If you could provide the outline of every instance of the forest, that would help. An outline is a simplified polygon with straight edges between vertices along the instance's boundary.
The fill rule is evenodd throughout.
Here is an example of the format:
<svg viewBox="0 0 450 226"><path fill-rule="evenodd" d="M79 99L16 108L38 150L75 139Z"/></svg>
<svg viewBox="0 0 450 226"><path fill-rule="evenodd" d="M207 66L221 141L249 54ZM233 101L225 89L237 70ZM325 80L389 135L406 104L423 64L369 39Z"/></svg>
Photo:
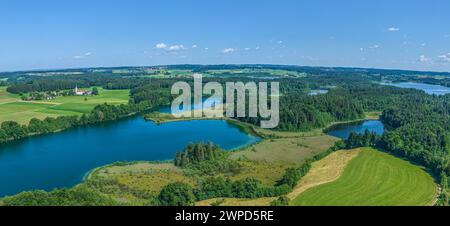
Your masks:
<svg viewBox="0 0 450 226"><path fill-rule="evenodd" d="M256 70L281 70L305 73L306 77L290 78L284 77L276 79L281 83L280 112L280 124L276 131L308 131L326 127L332 123L362 119L367 112L382 112L381 119L389 130L382 136L366 133L361 135L353 134L346 144L347 148L373 146L424 166L439 180L442 188L447 189L450 172L450 95L441 96L429 95L422 91L380 85L376 83L387 78L391 79L427 82L416 78L417 72L370 69L332 68L316 68L292 66L262 65L242 65L238 66L228 65L205 66L195 65L179 65L175 66L159 66L165 70L189 70L193 72L207 73L211 70L225 70L214 77L205 78L204 82L215 81L222 83L229 81L274 81L259 72L241 77L232 76L227 70L247 69ZM155 79L141 76L145 69L134 69L125 74L111 74L112 69L106 69L100 73L85 69L84 73L72 75L57 75L46 77L18 73L3 75L9 78L7 84L9 93L20 94L70 89L77 85L81 87L99 86L108 89L131 89L129 105L99 105L91 113L80 116L65 116L56 118L32 119L28 125L21 125L13 121L3 122L0 127L0 143L21 139L28 136L56 132L76 126L112 121L164 105L168 105L174 97L170 93L170 86L177 81L193 82L187 78L167 78ZM221 196L253 198L270 195L281 196L287 193L305 173L308 167L289 170L277 186L268 188L263 186L257 181L249 179L232 183L225 178L208 178L197 188L192 188L187 185L175 184L162 191L159 198L162 204L191 204L195 200ZM216 146L198 144L189 146L175 157L175 165L190 169L193 174L210 170L239 170L239 166L230 161L222 161L226 156ZM313 89L328 89L328 94L312 96L307 94ZM258 125L261 118L238 118L238 120ZM175 190L187 195L182 201L170 195ZM448 73L420 72L429 76L448 76ZM445 79L438 83L449 86ZM434 79L428 79L430 84L435 84ZM444 202L448 202L448 197L442 197ZM218 159L225 164L217 164Z"/></svg>

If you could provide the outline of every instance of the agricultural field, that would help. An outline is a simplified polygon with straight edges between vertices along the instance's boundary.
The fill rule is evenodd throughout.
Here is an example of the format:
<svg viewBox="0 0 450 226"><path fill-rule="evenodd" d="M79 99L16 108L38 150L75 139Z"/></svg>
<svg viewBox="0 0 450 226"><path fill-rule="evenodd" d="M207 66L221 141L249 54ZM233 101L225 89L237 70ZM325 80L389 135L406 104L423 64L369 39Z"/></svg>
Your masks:
<svg viewBox="0 0 450 226"><path fill-rule="evenodd" d="M433 204L433 200L436 196L437 188L432 177L422 168L388 154L369 148L363 148L362 152L356 157L350 161L342 175L338 180L312 188L304 192L292 201L291 205L310 206L421 206Z"/></svg>
<svg viewBox="0 0 450 226"><path fill-rule="evenodd" d="M205 76L210 77L221 76L225 75L232 76L248 76L253 77L253 75L257 75L254 77L267 77L265 76L284 78L282 77L302 78L307 76L307 73L285 70L263 69L238 69L230 70L224 69L222 70L209 70L204 73Z"/></svg>
<svg viewBox="0 0 450 226"><path fill-rule="evenodd" d="M0 104L8 103L17 101L19 98L19 96L14 94L9 93L6 91L7 87L5 85L4 87L0 87Z"/></svg>
<svg viewBox="0 0 450 226"><path fill-rule="evenodd" d="M161 79L174 78L185 78L192 77L193 72L191 71L193 70L180 70L173 69L171 70L161 69L159 70L146 70L144 73L141 77L157 78Z"/></svg>
<svg viewBox="0 0 450 226"><path fill-rule="evenodd" d="M84 113L88 113L97 105L105 103L116 104L124 104L128 103L129 95L129 90L106 90L99 88L100 95L96 96L72 96L58 97L52 100L38 101L22 101L18 95L14 95L6 92L6 87L0 87L0 123L9 120L16 121L22 124L26 124L33 118L43 119L47 117L53 117L73 115L80 115Z"/></svg>

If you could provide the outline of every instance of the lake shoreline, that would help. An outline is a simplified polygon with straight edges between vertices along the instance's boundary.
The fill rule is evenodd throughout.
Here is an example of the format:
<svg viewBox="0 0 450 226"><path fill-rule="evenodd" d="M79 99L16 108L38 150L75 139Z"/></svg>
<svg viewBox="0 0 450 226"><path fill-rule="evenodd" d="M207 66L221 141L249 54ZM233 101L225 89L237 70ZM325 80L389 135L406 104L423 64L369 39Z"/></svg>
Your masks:
<svg viewBox="0 0 450 226"><path fill-rule="evenodd" d="M422 91L430 95L444 96L445 95L450 94L450 87L439 85L426 83L414 82L391 82L387 81L389 82L379 82L378 84L387 86L391 86L406 89L413 89Z"/></svg>
<svg viewBox="0 0 450 226"><path fill-rule="evenodd" d="M232 148L228 148L227 151L233 152L237 152L245 150L253 146L265 141L269 139L274 139L279 137L274 135L279 133L277 131L269 130L258 129L253 125L239 121L235 119L225 118L185 118L183 119L179 119L175 121L168 121L154 124L170 124L173 122L189 122L212 121L224 121L230 124L235 127L248 136L253 136L258 138L258 140L243 144ZM142 162L155 164L160 163L166 163L172 161L171 157L167 157L159 160L142 161L138 160L129 161L125 160L121 160L114 162L110 164L102 165L93 168L81 174L81 180L77 183L74 186L87 181L94 174L100 169L118 164L129 164L142 163ZM96 127L113 126L118 122L122 122L126 120L133 120L134 117L138 121L142 120L144 124L146 120L147 121L154 121L147 118L143 119L142 114L138 113L119 120L114 121L106 123L101 123L104 125L96 125ZM74 128L70 128L64 132L77 132L80 127L76 127ZM304 133L300 132L296 132L298 137L305 137ZM327 128L333 125L338 124L347 123L349 122L338 122L330 124ZM318 133L325 135L322 128ZM360 119L356 120L353 120L353 122L358 121L363 121L366 119ZM92 126L87 126L84 128L88 129ZM59 132L54 134L60 134ZM181 149L177 151L183 151ZM57 188L62 186L58 186Z"/></svg>
<svg viewBox="0 0 450 226"><path fill-rule="evenodd" d="M73 128L56 133L43 136L35 136L16 142L11 142L1 148L4 154L0 156L3 162L13 161L16 167L24 169L22 173L11 170L8 164L0 165L4 173L0 175L5 180L9 178L21 178L23 182L4 187L1 192L2 196L8 196L31 190L43 190L50 191L57 188L66 187L72 187L86 180L97 168L119 163L144 161L157 162L166 162L171 160L175 157L175 153L181 151L190 142L213 142L230 151L240 150L259 142L262 137L250 135L233 124L229 124L224 120L195 120L173 124L158 125L144 120L140 114L112 122ZM35 169L40 169L40 173Z"/></svg>
<svg viewBox="0 0 450 226"><path fill-rule="evenodd" d="M245 133L262 138L259 142L248 144L243 145L243 146L228 150L226 151L233 152L238 152L243 151L250 147L258 144L264 141L269 139L266 135L259 133L254 127L254 126L234 119L226 118L184 118L168 119L164 116L171 115L167 113L162 113L158 112L158 115L163 117L159 118L150 116L150 114L145 115L144 118L146 120L158 124L162 124L178 122L185 122L203 120L208 120L225 121L232 124L237 127L242 126L247 128L251 128L252 133ZM157 164L161 164L173 162L174 161L169 159L164 161L142 161L122 162L118 162L98 167L89 171L83 178L83 182L86 182L93 175L100 170L113 166L117 164L132 165L142 163ZM339 125L369 121L378 121L375 118L366 116L366 118L347 121L341 122L333 122L328 126L322 129L324 135L328 135L326 131L334 126ZM300 136L303 132L298 132ZM368 114L369 112L365 113Z"/></svg>
<svg viewBox="0 0 450 226"><path fill-rule="evenodd" d="M211 120L212 121L225 121L238 128L241 126L246 128L250 127L254 134L243 131L244 133L261 138L259 141L242 145L231 149L225 151L232 152L237 152L246 150L248 148L258 144L262 142L268 138L264 138L264 135L260 134L256 131L252 125L248 125L240 121L228 118L182 118L178 120L166 121L158 123L146 117L143 118L146 120L158 124L162 124L178 122L184 122L204 120L205 121ZM156 164L160 164L173 163L173 159L166 159L168 160L148 161L129 161L131 162L121 161L117 162L97 167L86 172L83 178L81 183L88 181L94 174L100 170L114 166L119 165L132 165L141 163Z"/></svg>

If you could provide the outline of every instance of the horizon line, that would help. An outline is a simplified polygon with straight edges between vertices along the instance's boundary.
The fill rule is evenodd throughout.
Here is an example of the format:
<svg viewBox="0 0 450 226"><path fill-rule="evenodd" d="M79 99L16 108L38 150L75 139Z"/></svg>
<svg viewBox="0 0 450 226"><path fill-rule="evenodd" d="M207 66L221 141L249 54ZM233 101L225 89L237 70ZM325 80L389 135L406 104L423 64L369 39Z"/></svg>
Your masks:
<svg viewBox="0 0 450 226"><path fill-rule="evenodd" d="M347 66L310 66L306 65L286 64L275 64L265 63L243 64L239 64L233 63L231 64L172 64L150 65L134 65L112 66L96 66L78 67L56 68L42 68L23 70L0 71L0 74L9 73L34 72L40 72L38 71L46 72L51 71L55 72L65 70L75 70L98 69L103 69L126 68L142 68L149 67L147 68L158 67L183 66L288 66L292 67L315 68L323 68L346 69L354 69L373 70L396 71L414 72L427 73L436 73L449 74L450 76L450 71L443 71L421 70L402 69L396 68L385 68L369 67Z"/></svg>

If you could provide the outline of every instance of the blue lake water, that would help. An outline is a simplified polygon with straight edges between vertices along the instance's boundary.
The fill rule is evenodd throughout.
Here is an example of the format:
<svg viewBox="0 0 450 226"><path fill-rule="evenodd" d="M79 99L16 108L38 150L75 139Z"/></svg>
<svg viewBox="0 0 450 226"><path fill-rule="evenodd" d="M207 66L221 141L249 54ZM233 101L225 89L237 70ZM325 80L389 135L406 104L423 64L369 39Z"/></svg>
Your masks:
<svg viewBox="0 0 450 226"><path fill-rule="evenodd" d="M224 121L216 120L207 120L169 123L160 125L145 121L141 116L106 124L76 128L54 134L33 137L0 146L0 196L12 195L23 191L41 189L48 190L64 187L71 187L81 182L84 175L89 171L97 167L120 161L156 161L173 159L176 152L180 151L189 143L212 141L227 150L236 149L257 142L261 139L244 133L237 128Z"/></svg>
<svg viewBox="0 0 450 226"><path fill-rule="evenodd" d="M348 139L351 133L353 132L357 133L362 134L367 130L371 131L369 132L374 132L380 135L384 134L385 128L382 122L378 120L366 120L368 121L364 121L349 123L338 124L331 127L327 129L326 133L329 135L337 137L343 139Z"/></svg>
<svg viewBox="0 0 450 226"><path fill-rule="evenodd" d="M380 83L383 85L389 85L397 87L402 88L416 89L424 91L428 94L433 95L445 95L450 93L450 87L447 87L439 85L434 85L421 83L407 82L404 82L400 83Z"/></svg>

